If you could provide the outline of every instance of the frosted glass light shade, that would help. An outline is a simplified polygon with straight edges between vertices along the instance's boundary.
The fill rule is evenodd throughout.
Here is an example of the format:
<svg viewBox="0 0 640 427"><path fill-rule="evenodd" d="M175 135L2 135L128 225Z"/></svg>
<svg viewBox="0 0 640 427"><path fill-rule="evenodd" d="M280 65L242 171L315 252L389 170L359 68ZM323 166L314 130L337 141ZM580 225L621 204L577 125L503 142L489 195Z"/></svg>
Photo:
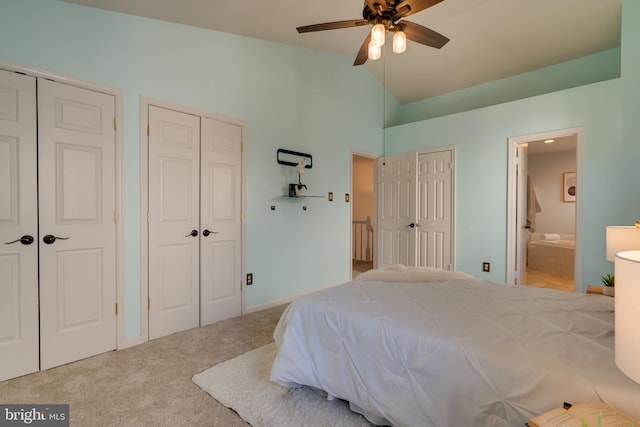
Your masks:
<svg viewBox="0 0 640 427"><path fill-rule="evenodd" d="M406 49L406 34L402 31L396 31L393 36L393 52L396 53L402 53L407 50Z"/></svg>
<svg viewBox="0 0 640 427"><path fill-rule="evenodd" d="M640 384L640 365L639 361L640 347L640 250L618 252L615 257L615 353L615 361L618 368L630 378Z"/></svg>
<svg viewBox="0 0 640 427"><path fill-rule="evenodd" d="M376 60L380 59L381 55L381 46L376 43L373 40L369 42L368 49L368 59L371 60Z"/></svg>
<svg viewBox="0 0 640 427"><path fill-rule="evenodd" d="M633 226L608 226L606 229L606 259L613 262L614 261L616 252L640 249L640 229Z"/></svg>
<svg viewBox="0 0 640 427"><path fill-rule="evenodd" d="M371 31L371 42L377 43L380 47L384 45L385 42L386 30L385 26L382 24L377 24L375 25L374 25Z"/></svg>

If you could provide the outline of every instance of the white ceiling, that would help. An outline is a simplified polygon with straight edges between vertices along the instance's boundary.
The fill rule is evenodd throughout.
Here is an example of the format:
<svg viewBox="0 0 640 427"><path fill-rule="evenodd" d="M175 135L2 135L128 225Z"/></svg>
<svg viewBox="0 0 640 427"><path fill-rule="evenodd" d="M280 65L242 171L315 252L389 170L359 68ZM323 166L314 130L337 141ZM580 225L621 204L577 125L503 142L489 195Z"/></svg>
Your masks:
<svg viewBox="0 0 640 427"><path fill-rule="evenodd" d="M531 141L527 143L529 156L530 155L546 154L569 151L575 153L577 149L577 135L570 135L572 136L558 137L553 138L553 143L546 143L542 140Z"/></svg>
<svg viewBox="0 0 640 427"><path fill-rule="evenodd" d="M620 46L620 21L622 0L446 0L407 19L446 35L451 41L440 50L409 42L406 52L398 55L388 52L378 61L368 61L365 66L376 76L401 103L413 102L570 60ZM361 18L364 0L72 0L63 1L252 37L347 55L351 63L368 33L370 26L302 34L297 34L296 27L319 23Z"/></svg>

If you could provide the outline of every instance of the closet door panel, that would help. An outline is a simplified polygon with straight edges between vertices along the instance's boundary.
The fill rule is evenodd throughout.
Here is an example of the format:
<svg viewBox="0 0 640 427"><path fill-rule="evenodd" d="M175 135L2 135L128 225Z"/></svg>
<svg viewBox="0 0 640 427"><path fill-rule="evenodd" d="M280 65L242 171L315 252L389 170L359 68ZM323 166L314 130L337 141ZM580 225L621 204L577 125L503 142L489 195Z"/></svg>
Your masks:
<svg viewBox="0 0 640 427"><path fill-rule="evenodd" d="M385 265L402 264L412 266L416 265L416 237L415 221L416 199L416 159L415 154L409 153L396 156L378 159L378 238L378 268Z"/></svg>
<svg viewBox="0 0 640 427"><path fill-rule="evenodd" d="M452 160L452 151L447 151L418 154L418 174L417 178L418 184L418 238L419 252L418 266L426 266L449 270L453 268L452 249Z"/></svg>
<svg viewBox="0 0 640 427"><path fill-rule="evenodd" d="M208 118L202 118L201 165L202 174L201 183L201 262L200 266L201 326L240 315L242 310L241 266L242 223L241 217L242 195L242 128L237 125Z"/></svg>
<svg viewBox="0 0 640 427"><path fill-rule="evenodd" d="M199 326L199 243L200 229L199 218L200 188L199 183L200 117L154 106L149 106L149 259L149 338L152 339Z"/></svg>
<svg viewBox="0 0 640 427"><path fill-rule="evenodd" d="M0 70L0 381L30 373L39 370L38 313L38 268L37 179L36 80L32 77ZM30 244L28 236L34 239Z"/></svg>
<svg viewBox="0 0 640 427"><path fill-rule="evenodd" d="M116 298L115 161L115 132L113 123L115 115L115 101L113 96L46 80L38 79L39 184L40 236L41 370L115 349L116 345L116 323L115 306Z"/></svg>

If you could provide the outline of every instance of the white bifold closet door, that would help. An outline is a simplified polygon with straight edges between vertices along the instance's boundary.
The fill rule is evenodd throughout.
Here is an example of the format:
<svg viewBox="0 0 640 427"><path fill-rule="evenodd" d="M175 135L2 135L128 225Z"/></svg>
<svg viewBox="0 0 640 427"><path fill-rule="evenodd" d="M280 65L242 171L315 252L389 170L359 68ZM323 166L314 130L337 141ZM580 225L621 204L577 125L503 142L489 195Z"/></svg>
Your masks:
<svg viewBox="0 0 640 427"><path fill-rule="evenodd" d="M149 110L149 216L149 338L151 339L236 316L241 314L241 204L242 186L241 153L242 131L240 126L204 117L150 105Z"/></svg>
<svg viewBox="0 0 640 427"><path fill-rule="evenodd" d="M37 371L39 366L38 295L38 256L37 167L37 143L36 80L32 77L0 70L0 381Z"/></svg>
<svg viewBox="0 0 640 427"><path fill-rule="evenodd" d="M115 349L117 337L115 305L116 301L116 237L115 216L116 210L115 181L115 100L113 96L38 78L38 141L40 260L40 314L41 370Z"/></svg>
<svg viewBox="0 0 640 427"><path fill-rule="evenodd" d="M409 266L429 266L448 270L453 269L453 150L444 150L424 153L413 152L378 159L378 216L377 221L378 267L387 265L402 264Z"/></svg>
<svg viewBox="0 0 640 427"><path fill-rule="evenodd" d="M378 159L378 233L378 266L401 264L415 267L417 259L417 242L415 232L416 210L416 169L417 165L415 152Z"/></svg>
<svg viewBox="0 0 640 427"><path fill-rule="evenodd" d="M240 315L242 308L241 286L242 262L242 221L241 217L242 201L242 128L236 125L204 117L201 120L201 189L200 222L202 231L200 241L200 317L202 326Z"/></svg>
<svg viewBox="0 0 640 427"><path fill-rule="evenodd" d="M33 77L0 71L0 270L0 380L56 366L116 348L116 303L115 160L115 101L113 96Z"/></svg>
<svg viewBox="0 0 640 427"><path fill-rule="evenodd" d="M150 105L149 110L149 260L149 338L152 339L198 326L199 322L199 170L200 130L199 117Z"/></svg>
<svg viewBox="0 0 640 427"><path fill-rule="evenodd" d="M448 270L453 270L453 209L453 184L452 151L447 150L437 152L419 153L418 158L417 183L417 235L418 255L417 266L430 266Z"/></svg>

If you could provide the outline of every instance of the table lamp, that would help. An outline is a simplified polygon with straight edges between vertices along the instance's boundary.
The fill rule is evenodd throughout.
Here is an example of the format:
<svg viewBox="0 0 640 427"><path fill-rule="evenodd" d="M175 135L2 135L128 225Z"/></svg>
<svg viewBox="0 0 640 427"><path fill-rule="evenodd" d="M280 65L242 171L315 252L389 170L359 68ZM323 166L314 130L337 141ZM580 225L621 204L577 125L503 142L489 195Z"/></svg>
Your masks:
<svg viewBox="0 0 640 427"><path fill-rule="evenodd" d="M634 381L640 383L640 250L621 251L615 254L615 285L616 289L615 304L615 362L619 369Z"/></svg>
<svg viewBox="0 0 640 427"><path fill-rule="evenodd" d="M613 262L615 257L616 252L631 250L636 250L640 249L640 229L636 226L606 226L606 259Z"/></svg>

